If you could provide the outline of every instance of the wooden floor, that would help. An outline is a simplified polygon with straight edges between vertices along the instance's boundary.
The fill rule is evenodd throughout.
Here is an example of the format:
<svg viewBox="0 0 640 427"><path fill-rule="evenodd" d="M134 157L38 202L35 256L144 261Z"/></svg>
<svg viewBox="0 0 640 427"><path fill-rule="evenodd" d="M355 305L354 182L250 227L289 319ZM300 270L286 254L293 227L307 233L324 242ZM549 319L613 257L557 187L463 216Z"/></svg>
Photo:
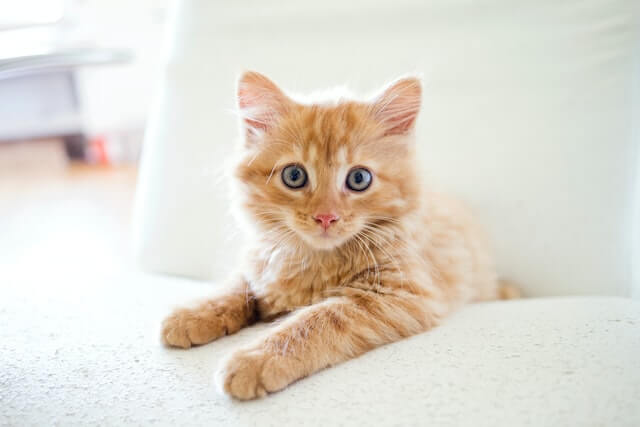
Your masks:
<svg viewBox="0 0 640 427"><path fill-rule="evenodd" d="M136 170L133 166L102 167L68 164L58 142L39 142L27 144L0 145L0 280L35 275L39 277L63 274L81 274L88 278L92 273L125 269L131 265L130 248L130 222L136 175Z"/></svg>

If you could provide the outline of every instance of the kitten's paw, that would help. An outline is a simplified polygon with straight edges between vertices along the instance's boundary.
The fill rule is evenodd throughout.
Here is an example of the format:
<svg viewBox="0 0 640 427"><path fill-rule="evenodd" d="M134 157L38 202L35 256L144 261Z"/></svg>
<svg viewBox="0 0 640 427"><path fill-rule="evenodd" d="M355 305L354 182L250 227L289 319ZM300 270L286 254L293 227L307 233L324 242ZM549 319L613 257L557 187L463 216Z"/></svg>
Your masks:
<svg viewBox="0 0 640 427"><path fill-rule="evenodd" d="M240 350L224 361L216 374L216 383L222 392L241 400L248 400L263 397L268 393L274 392L283 389L296 378L295 367L288 358L274 355L259 349Z"/></svg>
<svg viewBox="0 0 640 427"><path fill-rule="evenodd" d="M226 328L222 319L212 316L210 312L197 309L178 309L163 321L162 326L161 339L165 345L174 347L189 348L193 345L204 344L216 339L226 334Z"/></svg>

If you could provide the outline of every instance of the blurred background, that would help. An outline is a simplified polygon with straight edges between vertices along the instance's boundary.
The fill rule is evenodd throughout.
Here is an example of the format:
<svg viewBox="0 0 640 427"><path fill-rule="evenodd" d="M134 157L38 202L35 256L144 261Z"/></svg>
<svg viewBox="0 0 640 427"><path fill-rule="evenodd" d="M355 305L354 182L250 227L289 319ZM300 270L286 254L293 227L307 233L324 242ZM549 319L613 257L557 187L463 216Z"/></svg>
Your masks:
<svg viewBox="0 0 640 427"><path fill-rule="evenodd" d="M0 0L0 262L5 274L12 272L23 273L35 270L41 271L110 269L125 262L129 238L128 227L138 159L146 120L158 71L167 5L165 0L26 0L22 1Z"/></svg>

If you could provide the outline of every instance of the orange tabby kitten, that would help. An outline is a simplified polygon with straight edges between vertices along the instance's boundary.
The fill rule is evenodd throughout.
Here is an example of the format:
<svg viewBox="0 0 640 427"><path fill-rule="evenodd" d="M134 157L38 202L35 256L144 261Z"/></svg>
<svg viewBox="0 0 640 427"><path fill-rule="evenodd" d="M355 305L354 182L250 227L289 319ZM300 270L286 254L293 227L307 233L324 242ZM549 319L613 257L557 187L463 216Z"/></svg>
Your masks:
<svg viewBox="0 0 640 427"><path fill-rule="evenodd" d="M428 330L459 305L469 301L496 299L500 293L490 253L476 225L464 209L442 195L423 190L417 173L412 132L420 108L421 86L417 78L398 79L371 102L338 100L332 103L303 104L293 101L265 76L247 71L238 82L238 104L243 116L244 150L235 171L239 206L253 228L253 241L243 271L229 282L225 293L193 308L177 310L163 322L162 340L168 345L185 348L195 344L204 344L256 322L289 313L266 337L232 354L219 368L218 379L223 391L238 399L253 399L281 389L307 375L356 356L381 345Z"/></svg>

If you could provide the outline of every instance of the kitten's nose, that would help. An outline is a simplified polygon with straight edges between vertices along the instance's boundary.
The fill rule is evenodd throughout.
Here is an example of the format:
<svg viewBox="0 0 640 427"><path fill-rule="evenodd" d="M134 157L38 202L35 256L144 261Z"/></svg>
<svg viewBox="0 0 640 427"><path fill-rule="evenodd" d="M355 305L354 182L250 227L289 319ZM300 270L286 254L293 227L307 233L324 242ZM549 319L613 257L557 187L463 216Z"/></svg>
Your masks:
<svg viewBox="0 0 640 427"><path fill-rule="evenodd" d="M327 230L332 223L336 222L339 218L340 217L334 214L317 214L313 216L314 220L324 228L324 230Z"/></svg>

